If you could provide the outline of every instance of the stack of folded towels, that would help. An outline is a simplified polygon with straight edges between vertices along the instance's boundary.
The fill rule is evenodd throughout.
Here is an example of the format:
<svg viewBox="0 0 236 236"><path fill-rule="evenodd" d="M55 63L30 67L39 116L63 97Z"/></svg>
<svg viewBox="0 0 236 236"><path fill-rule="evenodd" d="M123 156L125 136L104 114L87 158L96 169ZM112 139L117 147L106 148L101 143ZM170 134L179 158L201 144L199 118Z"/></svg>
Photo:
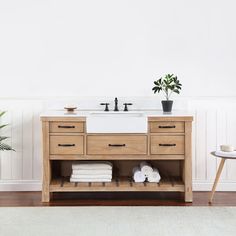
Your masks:
<svg viewBox="0 0 236 236"><path fill-rule="evenodd" d="M87 162L81 162L73 164L72 165L72 172L70 180L72 182L111 182L112 178L112 163L110 162L98 162L91 161Z"/></svg>
<svg viewBox="0 0 236 236"><path fill-rule="evenodd" d="M133 168L133 180L136 182L143 182L147 181L150 182L157 183L159 182L161 178L159 172L156 168L154 168L149 164L146 162L141 162L139 166Z"/></svg>

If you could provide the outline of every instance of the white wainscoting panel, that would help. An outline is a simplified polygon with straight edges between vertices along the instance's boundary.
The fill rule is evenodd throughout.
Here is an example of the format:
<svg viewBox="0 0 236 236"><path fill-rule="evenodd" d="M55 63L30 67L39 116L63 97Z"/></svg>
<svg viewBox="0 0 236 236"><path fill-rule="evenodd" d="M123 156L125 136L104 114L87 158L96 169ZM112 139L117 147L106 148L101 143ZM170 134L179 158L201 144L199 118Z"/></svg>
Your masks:
<svg viewBox="0 0 236 236"><path fill-rule="evenodd" d="M58 104L63 108L63 98L59 98L60 102L55 99L48 98L42 99L10 99L0 99L0 110L7 110L7 112L1 119L0 123L8 123L10 125L1 130L2 134L11 137L7 142L15 148L16 152L0 152L0 190L5 191L16 191L41 190L41 183L42 163L41 158L41 128L39 115L42 111ZM194 190L207 191L211 188L220 160L208 154L217 148L221 144L228 143L236 146L236 98L231 99L223 98L181 98L176 101L176 106L180 109L188 109L192 111L194 115L193 130L193 186ZM236 191L236 160L228 160L222 174L218 190ZM157 103L153 98L146 98L142 100L141 98L129 98L139 109L146 108L154 108ZM88 98L90 109L97 106L98 101L106 100L101 98ZM86 98L73 98L73 101L78 101L79 107L86 108ZM65 98L65 101L69 99Z"/></svg>
<svg viewBox="0 0 236 236"><path fill-rule="evenodd" d="M0 102L0 110L6 110L7 112L1 119L1 124L9 124L8 126L1 130L1 133L12 138L6 140L17 152L8 152L4 151L0 153L0 190L4 190L8 191L13 190L39 190L41 185L39 183L41 180L42 165L40 152L41 140L40 114L43 110L42 106L44 102L40 100L2 99Z"/></svg>

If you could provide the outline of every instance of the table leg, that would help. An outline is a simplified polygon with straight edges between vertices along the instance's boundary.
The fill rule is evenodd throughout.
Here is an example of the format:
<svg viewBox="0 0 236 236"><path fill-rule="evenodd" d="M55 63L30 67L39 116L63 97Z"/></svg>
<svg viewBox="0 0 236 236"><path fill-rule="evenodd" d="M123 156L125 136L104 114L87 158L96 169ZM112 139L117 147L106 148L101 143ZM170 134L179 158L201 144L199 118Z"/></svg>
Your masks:
<svg viewBox="0 0 236 236"><path fill-rule="evenodd" d="M213 198L216 188L217 185L222 171L224 166L225 160L227 159L223 158L222 158L218 169L217 172L213 187L210 195L209 203L212 203Z"/></svg>

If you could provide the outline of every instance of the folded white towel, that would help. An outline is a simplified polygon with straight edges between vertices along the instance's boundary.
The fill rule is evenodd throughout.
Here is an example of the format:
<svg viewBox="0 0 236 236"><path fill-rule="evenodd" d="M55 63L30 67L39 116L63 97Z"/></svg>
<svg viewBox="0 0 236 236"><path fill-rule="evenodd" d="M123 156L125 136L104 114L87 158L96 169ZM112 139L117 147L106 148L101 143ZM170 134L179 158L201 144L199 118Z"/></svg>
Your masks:
<svg viewBox="0 0 236 236"><path fill-rule="evenodd" d="M149 173L148 177L147 178L148 182L152 182L157 183L160 181L161 177L158 170L155 168L154 168L152 173Z"/></svg>
<svg viewBox="0 0 236 236"><path fill-rule="evenodd" d="M106 175L110 175L112 174L112 170L102 170L104 169L96 170L80 170L82 169L76 170L75 169L72 171L72 175L73 174L77 175L76 174L91 175L101 175L99 174Z"/></svg>
<svg viewBox="0 0 236 236"><path fill-rule="evenodd" d="M151 173L153 172L153 169L150 164L149 164L145 161L144 161L140 163L140 168L142 172L146 177Z"/></svg>
<svg viewBox="0 0 236 236"><path fill-rule="evenodd" d="M111 179L112 177L111 173L110 175L90 175L76 174L72 174L71 177L73 179L87 179L85 178L94 179L105 179L103 178L107 179Z"/></svg>
<svg viewBox="0 0 236 236"><path fill-rule="evenodd" d="M134 182L140 182L138 183L143 182L144 182L146 178L144 174L142 173L140 168L138 167L134 167L133 170L133 178Z"/></svg>
<svg viewBox="0 0 236 236"><path fill-rule="evenodd" d="M72 169L75 170L112 170L112 163L110 162L100 161L96 162L92 161L91 162L87 161L89 162L81 162L72 164Z"/></svg>
<svg viewBox="0 0 236 236"><path fill-rule="evenodd" d="M70 182L111 182L112 179L108 178L101 179L103 178L99 179L94 179L86 178L82 179L81 177L81 179L75 178L77 179L71 178L70 177Z"/></svg>
<svg viewBox="0 0 236 236"><path fill-rule="evenodd" d="M224 157L236 158L236 151L230 152L226 152L218 150L218 151L215 152L215 155L219 156Z"/></svg>

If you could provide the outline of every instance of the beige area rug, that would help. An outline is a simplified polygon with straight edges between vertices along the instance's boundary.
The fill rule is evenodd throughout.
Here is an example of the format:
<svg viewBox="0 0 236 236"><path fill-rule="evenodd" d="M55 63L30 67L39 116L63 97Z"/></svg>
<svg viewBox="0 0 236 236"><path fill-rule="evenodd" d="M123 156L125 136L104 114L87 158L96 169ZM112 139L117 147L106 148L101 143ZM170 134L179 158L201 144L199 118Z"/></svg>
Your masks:
<svg viewBox="0 0 236 236"><path fill-rule="evenodd" d="M158 236L172 235L179 236L202 236L236 236L236 207L10 207L2 207L0 210L0 236L52 236L114 236Z"/></svg>

